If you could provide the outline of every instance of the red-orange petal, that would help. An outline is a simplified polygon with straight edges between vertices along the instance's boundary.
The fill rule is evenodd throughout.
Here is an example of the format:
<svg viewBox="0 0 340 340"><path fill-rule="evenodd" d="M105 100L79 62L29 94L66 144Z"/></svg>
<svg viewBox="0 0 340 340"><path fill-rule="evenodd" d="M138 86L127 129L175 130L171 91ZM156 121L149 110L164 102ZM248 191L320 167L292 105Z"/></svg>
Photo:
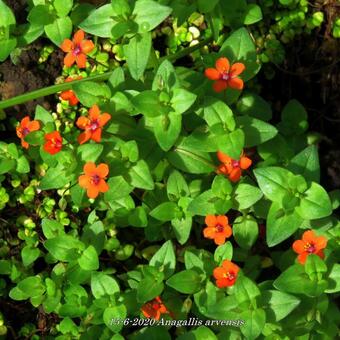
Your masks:
<svg viewBox="0 0 340 340"><path fill-rule="evenodd" d="M101 137L102 129L100 128L98 128L92 132L91 139L98 143L101 141Z"/></svg>
<svg viewBox="0 0 340 340"><path fill-rule="evenodd" d="M299 254L297 258L299 263L301 264L305 264L306 260L307 260L307 256L310 255L306 252L302 252L304 253Z"/></svg>
<svg viewBox="0 0 340 340"><path fill-rule="evenodd" d="M228 82L225 80L216 80L213 84L213 90L218 93L223 91L227 89L228 85Z"/></svg>
<svg viewBox="0 0 340 340"><path fill-rule="evenodd" d="M203 234L205 238L213 239L215 235L215 228L213 227L207 227L203 229Z"/></svg>
<svg viewBox="0 0 340 340"><path fill-rule="evenodd" d="M317 249L320 250L326 248L327 244L327 239L325 237L321 236L315 238L314 243Z"/></svg>
<svg viewBox="0 0 340 340"><path fill-rule="evenodd" d="M86 54L90 52L94 49L95 45L94 44L91 40L85 40L81 42L81 48L82 52Z"/></svg>
<svg viewBox="0 0 340 340"><path fill-rule="evenodd" d="M235 168L229 173L228 177L232 182L236 182L239 181L239 180L241 176L241 169L239 168Z"/></svg>
<svg viewBox="0 0 340 340"><path fill-rule="evenodd" d="M80 175L78 178L78 182L81 187L86 188L90 185L90 177L87 175Z"/></svg>
<svg viewBox="0 0 340 340"><path fill-rule="evenodd" d="M293 242L292 249L298 254L300 254L304 252L305 251L304 246L305 246L305 242L301 240L297 240Z"/></svg>
<svg viewBox="0 0 340 340"><path fill-rule="evenodd" d="M21 144L23 148L28 149L29 147L29 143L24 140L25 139L21 139Z"/></svg>
<svg viewBox="0 0 340 340"><path fill-rule="evenodd" d="M234 273L234 275L237 275L239 271L239 267L235 264L228 260L224 260L222 264L222 266L227 272Z"/></svg>
<svg viewBox="0 0 340 340"><path fill-rule="evenodd" d="M88 162L84 165L83 170L86 175L92 176L92 174L96 172L96 166L94 162Z"/></svg>
<svg viewBox="0 0 340 340"><path fill-rule="evenodd" d="M235 77L241 74L245 69L245 65L242 63L236 63L231 66L230 73L231 77Z"/></svg>
<svg viewBox="0 0 340 340"><path fill-rule="evenodd" d="M212 80L216 80L220 79L220 74L216 69L212 68L207 68L205 71L205 75L208 79Z"/></svg>
<svg viewBox="0 0 340 340"><path fill-rule="evenodd" d="M220 267L217 267L213 270L213 274L214 278L218 280L223 278L226 273L226 270L224 268Z"/></svg>
<svg viewBox="0 0 340 340"><path fill-rule="evenodd" d="M226 154L221 151L217 151L217 156L220 162L225 163L230 163L232 160L233 159Z"/></svg>
<svg viewBox="0 0 340 340"><path fill-rule="evenodd" d="M216 224L220 224L221 226L226 227L228 223L228 219L227 216L223 215L218 215L216 218Z"/></svg>
<svg viewBox="0 0 340 340"><path fill-rule="evenodd" d="M99 192L105 193L106 192L109 190L109 186L108 185L102 178L99 182L98 187Z"/></svg>
<svg viewBox="0 0 340 340"><path fill-rule="evenodd" d="M98 122L100 127L102 127L107 124L107 122L111 119L111 115L107 113L105 113L101 114L98 118Z"/></svg>
<svg viewBox="0 0 340 340"><path fill-rule="evenodd" d="M81 145L85 143L91 138L92 134L93 133L89 130L86 130L86 131L80 134L77 139L79 144Z"/></svg>
<svg viewBox="0 0 340 340"><path fill-rule="evenodd" d="M97 166L96 173L97 173L99 177L103 178L107 177L107 176L109 172L109 168L107 164L103 163L102 163Z"/></svg>
<svg viewBox="0 0 340 340"><path fill-rule="evenodd" d="M86 55L84 53L80 53L80 54L76 56L76 61L78 68L86 68Z"/></svg>
<svg viewBox="0 0 340 340"><path fill-rule="evenodd" d="M76 44L81 44L81 43L84 39L85 38L85 34L83 30L79 29L81 30L79 30L74 34L73 41Z"/></svg>
<svg viewBox="0 0 340 340"><path fill-rule="evenodd" d="M67 54L64 59L64 65L67 67L71 67L74 63L76 59L75 55L71 52L67 53Z"/></svg>
<svg viewBox="0 0 340 340"><path fill-rule="evenodd" d="M238 90L242 90L244 86L244 83L242 79L238 78L232 78L227 81L228 86L233 89Z"/></svg>
<svg viewBox="0 0 340 340"><path fill-rule="evenodd" d="M248 169L251 165L252 164L252 160L250 158L243 156L242 156L240 160L240 168L244 170Z"/></svg>
<svg viewBox="0 0 340 340"><path fill-rule="evenodd" d="M92 121L98 119L100 115L100 111L101 112L97 104L93 105L89 110L89 116Z"/></svg>
<svg viewBox="0 0 340 340"><path fill-rule="evenodd" d="M304 232L302 236L302 240L307 243L309 243L314 242L314 241L316 238L316 236L313 230L308 230Z"/></svg>
<svg viewBox="0 0 340 340"><path fill-rule="evenodd" d="M60 47L63 51L64 52L66 53L71 52L71 51L73 48L74 47L72 41L69 39L65 39L61 45Z"/></svg>
<svg viewBox="0 0 340 340"><path fill-rule="evenodd" d="M21 128L25 128L28 127L29 121L30 123L30 117L28 116L26 116L21 120L20 125Z"/></svg>
<svg viewBox="0 0 340 340"><path fill-rule="evenodd" d="M207 215L205 219L205 224L209 227L215 227L216 225L216 217L213 215Z"/></svg>
<svg viewBox="0 0 340 340"><path fill-rule="evenodd" d="M27 126L30 132L36 131L40 129L40 123L38 121L34 120L30 122L29 122Z"/></svg>
<svg viewBox="0 0 340 340"><path fill-rule="evenodd" d="M97 186L92 185L87 188L87 196L90 198L95 198L99 195L99 191Z"/></svg>
<svg viewBox="0 0 340 340"><path fill-rule="evenodd" d="M215 65L216 68L219 73L228 73L230 69L230 63L228 59L224 57L217 59Z"/></svg>
<svg viewBox="0 0 340 340"><path fill-rule="evenodd" d="M83 129L83 130L87 128L91 123L90 119L89 118L84 116L80 116L77 120L76 124L78 128Z"/></svg>
<svg viewBox="0 0 340 340"><path fill-rule="evenodd" d="M217 233L214 239L214 241L216 245L220 245L224 244L226 239L225 235L224 235L221 233Z"/></svg>

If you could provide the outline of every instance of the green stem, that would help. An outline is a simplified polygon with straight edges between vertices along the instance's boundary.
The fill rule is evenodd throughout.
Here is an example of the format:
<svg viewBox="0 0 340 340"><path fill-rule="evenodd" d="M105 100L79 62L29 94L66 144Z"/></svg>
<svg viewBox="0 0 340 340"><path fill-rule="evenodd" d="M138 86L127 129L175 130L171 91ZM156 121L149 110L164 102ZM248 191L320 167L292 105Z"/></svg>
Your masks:
<svg viewBox="0 0 340 340"><path fill-rule="evenodd" d="M11 98L6 100L0 101L0 110L16 105L18 105L38 98L47 96L58 92L67 90L71 89L73 85L79 83L87 81L103 81L108 79L114 71L110 71L99 75L92 76L78 80L73 81L60 84L54 85L40 89L21 95ZM160 58L160 62L166 59L170 61L173 61L183 57L189 54L207 44L214 39L211 37L204 40L198 44L184 49L172 55Z"/></svg>

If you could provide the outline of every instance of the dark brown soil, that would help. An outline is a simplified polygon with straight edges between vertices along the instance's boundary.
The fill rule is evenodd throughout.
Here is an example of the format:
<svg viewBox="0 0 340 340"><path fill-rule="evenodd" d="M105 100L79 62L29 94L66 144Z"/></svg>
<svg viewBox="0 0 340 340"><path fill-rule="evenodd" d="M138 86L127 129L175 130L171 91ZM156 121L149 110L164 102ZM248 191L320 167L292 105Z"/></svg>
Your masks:
<svg viewBox="0 0 340 340"><path fill-rule="evenodd" d="M27 12L26 7L27 9L27 1L25 0L5 0L6 4L10 7L14 14L15 15L17 24L21 24L26 23Z"/></svg>
<svg viewBox="0 0 340 340"><path fill-rule="evenodd" d="M62 68L63 53L58 49L51 54L47 61L43 64L38 64L41 49L44 45L43 41L29 45L27 49L23 49L17 64L15 66L9 59L0 65L0 87L1 99L6 99L41 88L54 84L55 79L61 74ZM50 106L50 98L35 100L14 108L15 111L25 114L31 113L34 111L37 104L42 105L48 109ZM9 112L14 109L11 109L6 110Z"/></svg>

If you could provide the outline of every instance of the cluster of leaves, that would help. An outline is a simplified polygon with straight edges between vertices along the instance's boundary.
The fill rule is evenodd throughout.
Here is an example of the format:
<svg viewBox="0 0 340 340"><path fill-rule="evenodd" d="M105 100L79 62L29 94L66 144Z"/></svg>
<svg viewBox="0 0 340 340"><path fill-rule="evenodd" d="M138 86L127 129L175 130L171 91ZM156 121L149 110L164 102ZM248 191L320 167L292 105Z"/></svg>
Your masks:
<svg viewBox="0 0 340 340"><path fill-rule="evenodd" d="M243 11L243 1L192 1L116 0L95 9L88 4L75 4L71 1L32 1L26 38L45 34L58 45L71 36L72 27L77 27L92 35L121 41L126 61L123 67L116 67L107 81L82 80L70 85L80 105L70 120L86 114L94 104L110 114L110 119L102 130L101 140L78 144L79 129L55 123L61 118L38 106L32 119L39 122L40 129L21 137L31 146L25 150L15 142L0 141L0 198L2 242L0 246L0 296L12 304L27 300L40 316L54 315L54 319L37 329L26 323L19 335L39 339L37 333L50 338L112 339L177 338L182 339L291 339L295 338L334 339L338 335L339 311L333 299L339 295L339 222L333 212L340 204L339 191L327 192L320 184L320 170L317 145L308 130L308 115L302 105L293 98L282 110L279 122L273 123L270 103L254 93L230 88L218 94L213 90L211 81L204 76L204 68L213 67L219 58L228 58L231 64L243 63L246 69L240 76L245 83L261 71L255 44L246 26L261 20L261 7L248 3ZM166 58L157 58L151 33L170 15L182 22L196 10L206 15L214 39L223 41L218 53L204 54L192 68L176 67ZM204 322L198 327L172 327L168 325L132 328L115 319L145 318L144 306L160 296L168 312L161 316L167 320L184 320L194 317ZM109 190L90 200L78 181L85 163L105 163L110 170L106 180ZM217 247L212 240L204 238L205 216L227 216L232 229L232 237ZM217 173L219 162L216 154L219 150L237 162L245 152L252 162L239 181L232 181L225 174ZM323 240L322 255L313 243L305 244L306 262L297 261L291 245L310 229ZM240 270L226 289L217 287L215 269L223 267L226 261L236 263ZM45 135L57 130L62 134L63 142L54 155L45 150ZM214 325L213 320L233 320L235 327ZM2 315L0 333L6 334L6 315ZM226 25L234 30L225 36L219 34ZM13 17L6 27L16 23Z"/></svg>

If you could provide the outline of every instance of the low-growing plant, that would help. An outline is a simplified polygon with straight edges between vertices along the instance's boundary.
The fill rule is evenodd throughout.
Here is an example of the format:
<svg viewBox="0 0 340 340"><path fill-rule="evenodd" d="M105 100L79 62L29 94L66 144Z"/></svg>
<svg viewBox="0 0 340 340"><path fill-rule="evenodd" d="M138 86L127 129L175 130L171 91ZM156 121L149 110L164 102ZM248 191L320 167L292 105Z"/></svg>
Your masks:
<svg viewBox="0 0 340 340"><path fill-rule="evenodd" d="M0 142L0 255L1 293L0 335L12 338L53 339L268 339L335 339L339 334L339 311L335 301L339 294L339 222L334 212L340 205L340 190L328 192L320 184L318 141L309 129L307 110L293 97L275 119L271 105L246 84L261 71L261 58L250 26L262 20L262 9L269 7L270 1L259 1L261 7L253 1L118 0L96 7L81 1L29 1L28 24L24 35L27 45L44 33L64 54L63 74L54 85L0 102L1 110L51 94L57 94L52 111L38 104L33 115L23 112L19 119L8 119L10 138ZM4 2L0 0L0 31L3 27L6 38L1 61L21 42L15 38L15 18ZM177 28L199 19L204 33ZM165 35L170 48L164 51L157 44L157 37ZM15 325L9 315L14 309L25 316ZM298 1L280 1L280 6L294 6ZM166 34L168 21L176 30Z"/></svg>

